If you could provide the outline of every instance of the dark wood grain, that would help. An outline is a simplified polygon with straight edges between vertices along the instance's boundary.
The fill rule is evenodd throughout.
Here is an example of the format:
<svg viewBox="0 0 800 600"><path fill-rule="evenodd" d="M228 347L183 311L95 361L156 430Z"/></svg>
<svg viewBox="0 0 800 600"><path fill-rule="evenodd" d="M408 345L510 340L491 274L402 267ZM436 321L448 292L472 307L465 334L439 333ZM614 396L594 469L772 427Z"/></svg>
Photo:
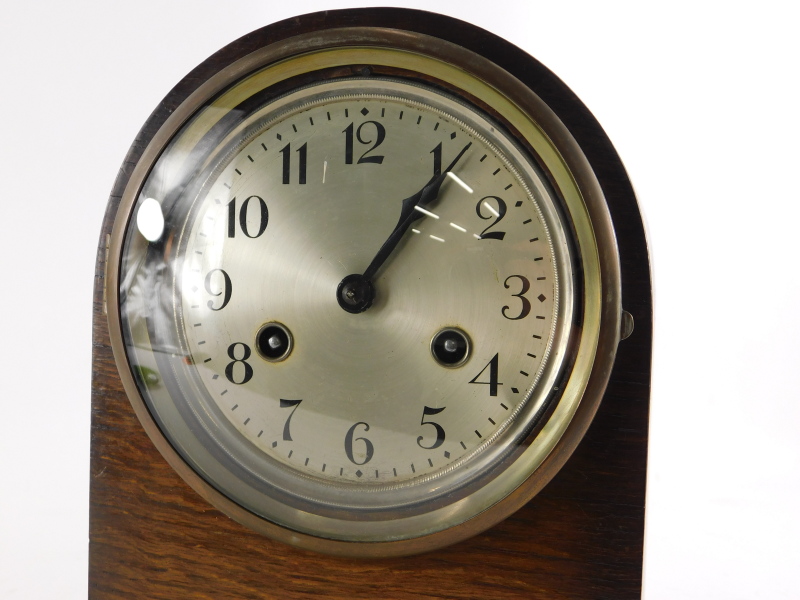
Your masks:
<svg viewBox="0 0 800 600"><path fill-rule="evenodd" d="M143 128L124 162L110 199L100 239L95 277L92 392L89 598L97 599L347 598L352 599L486 598L499 599L623 599L640 597L641 589L652 319L649 261L641 218L627 175L604 133L582 105L560 81L513 46L472 26L433 16L422 24L408 10L386 10L323 13L278 24L246 36L202 64L174 89ZM481 51L537 90L545 100L563 107L562 118L586 151L606 194L619 240L624 308L633 314L636 326L632 337L622 342L606 394L588 433L568 462L544 491L508 520L466 542L421 556L375 560L335 558L295 549L252 532L215 510L184 483L159 454L142 429L124 393L114 364L103 306L105 239L111 228L120 194L141 151L170 112L214 69L253 49L258 43L315 27L365 23L369 17L370 23L421 29Z"/></svg>

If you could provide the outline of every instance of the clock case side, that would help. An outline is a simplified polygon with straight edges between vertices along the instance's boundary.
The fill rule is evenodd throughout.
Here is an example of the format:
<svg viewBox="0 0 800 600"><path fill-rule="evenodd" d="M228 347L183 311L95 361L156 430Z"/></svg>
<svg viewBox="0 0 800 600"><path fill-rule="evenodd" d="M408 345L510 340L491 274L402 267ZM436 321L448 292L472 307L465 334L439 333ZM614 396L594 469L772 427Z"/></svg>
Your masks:
<svg viewBox="0 0 800 600"><path fill-rule="evenodd" d="M488 554L511 551L522 575L521 586L544 583L529 576L531 556L537 556L532 572L557 570L558 547L573 548L565 554L569 571L580 565L576 585L592 584L606 589L608 581L616 581L614 598L629 597L620 591L639 589L641 578L651 327L650 275L644 231L628 177L605 134L583 105L555 76L515 47L475 27L438 15L395 9L323 12L272 25L242 38L211 57L174 88L144 126L126 157L111 195L101 236L95 287L90 558L92 582L129 568L140 574L153 570L155 561L130 555L137 542L146 539L160 547L159 556L176 558L186 551L186 540L175 540L176 535L208 541L208 534L199 523L245 541L241 544L223 544L219 551L207 546L201 554L230 559L259 547L257 555L269 562L264 549L276 544L223 519L196 497L162 461L140 428L116 376L103 309L108 238L122 193L142 152L171 114L213 72L270 42L325 27L375 25L428 33L480 52L535 89L545 102L558 104L560 117L587 155L606 196L619 243L623 307L634 315L635 334L621 343L606 395L592 426L568 464L542 493L510 519L472 541L457 546L464 554L448 561L448 574L457 565L469 564L478 577L492 571L480 549L488 543ZM152 510L163 517L164 535L155 540L144 531ZM569 520L587 509L598 519ZM448 577L430 572L423 579L442 583ZM299 560L305 553L280 547ZM248 582L259 575L245 568ZM342 586L347 577L330 576ZM171 573L183 570L172 564ZM231 577L221 577L230 586ZM169 582L159 577L160 586Z"/></svg>

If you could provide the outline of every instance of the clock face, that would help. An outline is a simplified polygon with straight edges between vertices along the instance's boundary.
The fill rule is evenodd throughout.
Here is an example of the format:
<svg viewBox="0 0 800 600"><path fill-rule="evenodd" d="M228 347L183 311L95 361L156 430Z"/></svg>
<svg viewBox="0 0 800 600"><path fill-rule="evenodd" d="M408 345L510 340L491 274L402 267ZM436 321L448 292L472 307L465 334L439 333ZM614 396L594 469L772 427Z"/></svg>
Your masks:
<svg viewBox="0 0 800 600"><path fill-rule="evenodd" d="M274 68L256 71L192 110L164 141L129 192L129 209L120 229L117 304L124 359L137 389L131 400L165 454L188 481L235 517L290 542L305 536L338 542L392 543L413 540L460 526L503 500L532 477L564 434L581 400L595 341L585 342L587 298L584 291L593 262L582 253L586 228L576 216L574 184L540 134L521 136L516 109L494 110L482 100L495 94L459 74L450 77L470 92L447 81L449 71L394 50L354 51L343 57L315 57L313 76L291 77L308 68L298 59L276 75ZM366 56L389 68L322 70L318 62L358 64Z"/></svg>
<svg viewBox="0 0 800 600"><path fill-rule="evenodd" d="M482 116L440 95L397 81L381 80L367 83L348 81L309 87L249 117L229 148L225 143L196 196L187 201L188 217L178 236L173 299L181 350L208 410L216 412L261 453L288 468L326 483L353 485L353 494L378 487L413 492L417 481L438 478L490 449L515 420L533 418L544 404L542 377L551 379L562 353L559 349L571 305L570 270L562 229L553 216L553 198L537 169ZM371 279L375 297L368 309L353 314L339 302L339 285L346 276L364 273L397 224L406 200L444 173L437 199L415 205L412 224Z"/></svg>

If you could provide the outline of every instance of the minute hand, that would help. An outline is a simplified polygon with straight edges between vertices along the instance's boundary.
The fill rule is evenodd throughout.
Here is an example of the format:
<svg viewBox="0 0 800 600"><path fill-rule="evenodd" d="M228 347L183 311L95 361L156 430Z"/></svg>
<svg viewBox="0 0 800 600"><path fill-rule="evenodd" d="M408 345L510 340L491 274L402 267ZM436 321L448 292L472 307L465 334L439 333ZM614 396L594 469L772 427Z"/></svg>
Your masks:
<svg viewBox="0 0 800 600"><path fill-rule="evenodd" d="M370 281L393 251L412 223L422 217L422 213L415 211L416 207L424 207L437 199L441 187L448 172L452 170L461 158L470 147L472 142L469 142L443 172L435 176L419 191L413 195L403 200L400 217L394 229L379 250L363 274L361 280Z"/></svg>

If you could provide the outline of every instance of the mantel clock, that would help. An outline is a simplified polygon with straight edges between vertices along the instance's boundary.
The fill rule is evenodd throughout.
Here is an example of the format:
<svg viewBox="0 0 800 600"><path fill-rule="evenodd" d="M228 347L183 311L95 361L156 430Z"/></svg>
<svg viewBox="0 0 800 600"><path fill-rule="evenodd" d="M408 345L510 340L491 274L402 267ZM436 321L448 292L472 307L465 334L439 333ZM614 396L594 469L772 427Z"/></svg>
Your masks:
<svg viewBox="0 0 800 600"><path fill-rule="evenodd" d="M473 597L474 588L454 575L453 564L488 573L476 550L514 553L519 582L492 597L526 597L553 584L567 597L601 597L561 586L558 574L530 579L531 564L565 560L581 586L608 586L608 574L590 575L595 554L619 552L615 599L640 592L650 335L649 267L642 225L628 179L612 147L592 116L556 77L517 48L475 27L444 16L402 9L358 9L306 15L257 30L218 52L180 82L148 120L124 163L108 205L97 270L92 501L92 594L126 589L124 581L104 582L102 572L124 577L149 598L181 589L186 596L302 597L295 584L254 591L260 574L267 587L286 560L308 574L329 562L315 593L369 598L382 578L397 583L399 565L458 559L401 586L411 598L433 594L424 581L442 586L438 597ZM530 543L527 568L518 544L503 540L520 511L531 518L518 533ZM346 573L367 570L379 579L357 587ZM606 518L619 529L604 541L593 532Z"/></svg>

